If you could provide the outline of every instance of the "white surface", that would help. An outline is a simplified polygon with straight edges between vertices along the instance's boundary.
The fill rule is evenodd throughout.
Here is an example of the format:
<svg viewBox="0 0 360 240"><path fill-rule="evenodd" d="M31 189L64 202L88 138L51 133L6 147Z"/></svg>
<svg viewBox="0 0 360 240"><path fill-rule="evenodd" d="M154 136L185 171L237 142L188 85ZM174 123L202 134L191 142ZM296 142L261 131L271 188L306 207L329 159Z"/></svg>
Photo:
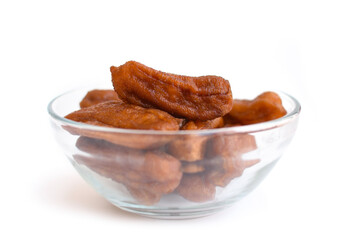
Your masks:
<svg viewBox="0 0 360 240"><path fill-rule="evenodd" d="M0 202L0 239L120 239L124 237L134 239L272 239L359 239L360 207L359 107L360 53L360 8L356 1L185 1L176 3L169 1L33 1L0 1L0 54L1 106L0 131L1 135ZM235 206L210 217L181 221L167 221L142 218L117 209L105 201L80 178L55 143L48 122L46 106L53 97L69 89L92 82L110 82L109 66L122 64L131 59L168 72L190 75L216 74L229 79L233 87L242 91L276 89L288 92L299 99L303 108L297 135L276 167L258 188Z"/></svg>

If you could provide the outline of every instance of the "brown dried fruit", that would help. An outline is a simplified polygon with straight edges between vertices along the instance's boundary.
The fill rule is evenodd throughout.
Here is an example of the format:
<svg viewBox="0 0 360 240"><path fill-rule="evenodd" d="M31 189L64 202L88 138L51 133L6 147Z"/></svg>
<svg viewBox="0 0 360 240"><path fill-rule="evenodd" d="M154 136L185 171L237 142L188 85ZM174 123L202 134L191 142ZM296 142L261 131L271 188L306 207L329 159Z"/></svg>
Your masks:
<svg viewBox="0 0 360 240"><path fill-rule="evenodd" d="M126 147L137 149L153 149L161 147L169 142L173 139L174 135L159 134L155 136L150 134L120 133L108 131L94 130L76 128L68 126L63 127L72 134L86 137L99 139L101 140L105 140L114 144L120 145Z"/></svg>
<svg viewBox="0 0 360 240"><path fill-rule="evenodd" d="M181 127L181 130L196 130L209 129L220 128L224 126L224 121L222 117L221 117L210 120L204 121L188 121L185 125Z"/></svg>
<svg viewBox="0 0 360 240"><path fill-rule="evenodd" d="M150 206L151 205L153 205L160 201L160 199L162 195L157 193L150 192L143 189L139 189L130 187L128 186L127 188L132 197L138 201L142 204Z"/></svg>
<svg viewBox="0 0 360 240"><path fill-rule="evenodd" d="M73 157L78 164L81 164L86 166L95 172L105 177L122 184L127 188L129 192L139 203L147 205L152 205L159 201L163 193L168 193L165 191L161 191L161 189L157 187L156 189L151 185L149 183L145 183L145 187L143 182L138 182L128 179L126 175L126 169L114 169L112 165L102 163L97 159L92 157L88 157L81 155L74 155ZM173 186L171 192L177 187L179 183L174 187Z"/></svg>
<svg viewBox="0 0 360 240"><path fill-rule="evenodd" d="M237 133L232 135L220 135L212 139L209 144L208 158L212 165L210 169L207 170L207 179L211 182L217 186L225 187L231 180L237 177L241 176L245 168L249 167L259 162L259 159L251 160L243 160L242 155L256 149L256 143L255 139L252 135L246 134L241 134Z"/></svg>
<svg viewBox="0 0 360 240"><path fill-rule="evenodd" d="M216 191L216 189L215 185L210 182L206 180L206 176L203 174L192 174L188 175L184 175L179 185L176 190L177 193L186 199L190 201L197 202L204 202L209 201L214 199Z"/></svg>
<svg viewBox="0 0 360 240"><path fill-rule="evenodd" d="M133 104L145 107L151 107L163 110L173 115L178 117L196 120L207 120L216 118L224 115L230 111L232 107L232 95L230 85L228 81L218 76L209 76L193 77L171 74L158 71L134 61L130 61L118 67L111 66L112 81L115 90L123 101Z"/></svg>
<svg viewBox="0 0 360 240"><path fill-rule="evenodd" d="M167 148L167 152L180 160L190 162L197 161L203 159L206 148L206 143L208 138L207 136L197 135L187 135L183 136L179 136L178 139L174 140L168 144Z"/></svg>
<svg viewBox="0 0 360 240"><path fill-rule="evenodd" d="M182 175L181 170L181 164L179 160L163 152L155 151L142 151L128 148L117 145L101 140L93 139L85 137L80 137L77 141L76 145L78 149L89 154L94 157L99 161L99 164L103 164L110 167L115 171L119 169L123 171L126 170L125 175L128 179L136 181L141 180L145 182L168 182L173 180L177 180L179 181Z"/></svg>
<svg viewBox="0 0 360 240"><path fill-rule="evenodd" d="M182 121L183 120L175 118L163 111L154 109L145 109L141 107L128 104L117 101L107 101L109 102L100 103L74 112L66 116L66 118L76 121L82 122L93 125L108 127L113 127L139 129L170 130L178 130ZM148 134L138 134L122 132L103 131L96 129L79 128L68 126L63 127L72 134L106 140L115 144L140 149L146 149L159 147L170 141L173 137L172 135L160 134L156 135Z"/></svg>
<svg viewBox="0 0 360 240"><path fill-rule="evenodd" d="M73 157L78 164L81 164L86 166L95 172L102 176L110 179L114 181L122 184L129 189L130 187L133 191L137 190L149 195L151 195L145 198L153 198L150 196L157 196L169 193L173 192L176 189L180 182L181 177L178 179L171 180L167 182L144 181L141 177L141 173L132 171L123 168L114 168L117 166L107 163L103 163L98 159L91 157L80 155L74 155ZM145 199L140 199L140 192L137 192L136 196L133 197L140 202L149 202ZM154 199L159 199L158 196Z"/></svg>
<svg viewBox="0 0 360 240"><path fill-rule="evenodd" d="M112 144L102 140L93 139L84 137L80 137L76 145L78 149L87 154L86 156L78 154L73 156L78 163L86 166L99 174L116 182L124 184L134 198L143 204L150 205L154 204L161 199L161 195L173 192L179 184L182 177L181 166L180 161L165 153L156 151L143 151L127 148Z"/></svg>
<svg viewBox="0 0 360 240"><path fill-rule="evenodd" d="M207 171L207 180L217 186L224 187L230 183L233 179L241 176L246 168L248 168L256 164L260 161L259 159L247 160L246 161L240 158L232 157L225 157L223 158L222 167L221 165L219 169L214 169Z"/></svg>
<svg viewBox="0 0 360 240"><path fill-rule="evenodd" d="M208 153L209 157L218 156L222 156L241 155L247 153L256 149L257 148L255 136L248 134L235 133L233 134L226 134L218 135L212 138L210 144Z"/></svg>
<svg viewBox="0 0 360 240"><path fill-rule="evenodd" d="M286 111L282 104L281 98L277 94L273 92L264 92L253 100L234 100L233 107L231 111L224 117L226 124L238 124L245 125L258 123L268 121L279 118L285 115Z"/></svg>
<svg viewBox="0 0 360 240"><path fill-rule="evenodd" d="M102 90L94 89L96 90L89 91L85 96L80 103L80 108L83 108L98 104L104 102L114 100L120 101L120 100L117 94L114 90Z"/></svg>
<svg viewBox="0 0 360 240"><path fill-rule="evenodd" d="M191 162L200 160L204 158L204 154L206 149L206 144L208 136L193 134L195 135L188 135L180 136L175 140L168 144L168 152L172 155L181 160ZM222 117L211 120L203 121L189 121L180 129L185 130L196 130L216 128L223 126L223 121Z"/></svg>
<svg viewBox="0 0 360 240"><path fill-rule="evenodd" d="M182 171L185 173L191 174L192 173L199 173L204 171L205 169L204 165L203 165L200 163L193 163L183 162L182 165Z"/></svg>
<svg viewBox="0 0 360 240"><path fill-rule="evenodd" d="M120 101L109 101L107 102L101 103L85 108L79 110L69 114L65 118L75 121L94 125L112 127L132 129L140 129L163 130L179 130L179 125L182 120L174 118L169 114L160 110L154 109L148 109L133 105L124 103Z"/></svg>

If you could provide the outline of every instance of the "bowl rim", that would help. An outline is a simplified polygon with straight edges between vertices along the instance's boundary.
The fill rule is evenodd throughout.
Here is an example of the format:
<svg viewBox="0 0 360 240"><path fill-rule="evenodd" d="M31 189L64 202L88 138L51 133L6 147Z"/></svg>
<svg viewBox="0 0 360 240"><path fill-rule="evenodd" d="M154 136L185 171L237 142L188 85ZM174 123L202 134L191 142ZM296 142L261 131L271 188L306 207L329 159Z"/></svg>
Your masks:
<svg viewBox="0 0 360 240"><path fill-rule="evenodd" d="M71 120L57 114L53 107L54 103L59 99L64 96L80 90L86 90L83 88L79 88L77 89L69 90L57 96L50 101L47 107L47 110L52 119L61 123L61 124L77 128L90 130L95 131L129 134L140 135L204 135L224 133L252 133L259 132L276 128L280 127L289 123L298 118L301 111L301 106L298 100L294 97L282 91L274 90L273 92L279 94L283 101L284 97L289 99L294 105L294 107L291 111L287 111L287 114L282 117L272 120L264 122L259 123L240 126L226 127L222 128L210 129L194 130L178 131L180 130L172 131L150 130L134 129L114 128L99 126L97 126Z"/></svg>

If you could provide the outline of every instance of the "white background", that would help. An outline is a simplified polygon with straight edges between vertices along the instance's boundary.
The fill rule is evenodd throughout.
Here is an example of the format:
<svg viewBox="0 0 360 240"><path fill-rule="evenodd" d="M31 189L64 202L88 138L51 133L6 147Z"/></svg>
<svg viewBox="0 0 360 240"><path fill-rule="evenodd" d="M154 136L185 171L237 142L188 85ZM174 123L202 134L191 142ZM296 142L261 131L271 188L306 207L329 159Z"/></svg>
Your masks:
<svg viewBox="0 0 360 240"><path fill-rule="evenodd" d="M360 239L360 185L359 128L360 32L360 9L358 1L184 1L0 1L0 102L1 106L0 129L1 152L0 179L0 239L244 239L324 239L330 237L337 239ZM218 214L200 219L177 221L155 220L136 216L117 209L104 200L80 178L57 146L50 129L46 107L51 99L64 91L93 82L106 83L110 81L109 66L120 65L129 60L136 60L157 69L169 72L188 75L219 75L231 81L233 89L241 92L279 89L294 95L302 103L302 112L296 136L276 167L259 187L236 205Z"/></svg>

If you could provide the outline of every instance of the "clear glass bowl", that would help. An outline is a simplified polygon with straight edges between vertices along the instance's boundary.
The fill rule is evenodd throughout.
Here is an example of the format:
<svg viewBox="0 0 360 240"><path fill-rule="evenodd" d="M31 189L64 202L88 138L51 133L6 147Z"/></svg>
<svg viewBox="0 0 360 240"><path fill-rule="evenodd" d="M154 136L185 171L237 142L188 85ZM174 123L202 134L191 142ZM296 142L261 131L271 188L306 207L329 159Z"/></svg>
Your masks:
<svg viewBox="0 0 360 240"><path fill-rule="evenodd" d="M48 104L48 111L51 117L51 124L57 141L72 164L81 176L99 193L110 202L123 210L151 217L173 219L191 218L209 215L231 205L254 189L267 175L279 159L295 134L301 107L298 101L287 93L277 92L281 98L287 113L284 117L263 123L241 126L206 130L174 131L136 130L101 127L75 122L64 118L68 113L79 109L79 103L88 91L95 88L85 88L78 90L70 91L55 98Z"/></svg>

